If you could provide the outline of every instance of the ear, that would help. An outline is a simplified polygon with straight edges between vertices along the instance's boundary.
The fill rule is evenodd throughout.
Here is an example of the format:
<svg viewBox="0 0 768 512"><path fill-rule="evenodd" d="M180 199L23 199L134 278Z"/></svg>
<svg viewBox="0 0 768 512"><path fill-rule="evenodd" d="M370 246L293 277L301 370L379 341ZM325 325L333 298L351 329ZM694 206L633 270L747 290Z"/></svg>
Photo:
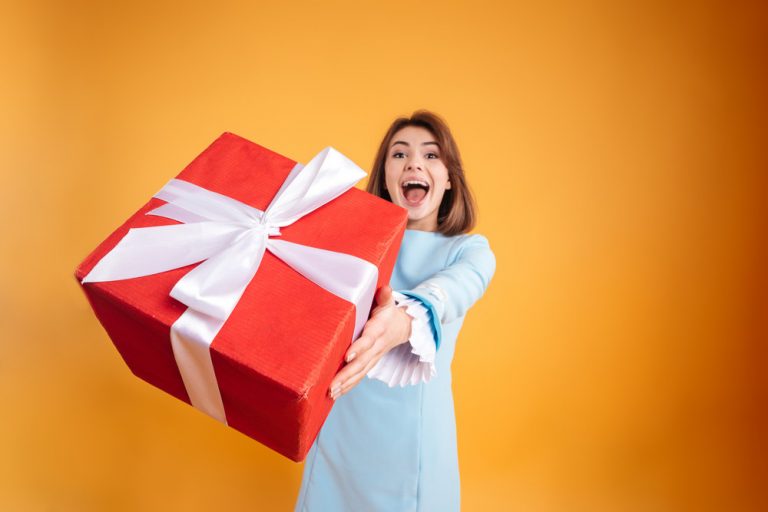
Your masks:
<svg viewBox="0 0 768 512"><path fill-rule="evenodd" d="M447 180L446 187L445 186L446 190L448 189L451 189L451 184L450 179L448 182Z"/></svg>

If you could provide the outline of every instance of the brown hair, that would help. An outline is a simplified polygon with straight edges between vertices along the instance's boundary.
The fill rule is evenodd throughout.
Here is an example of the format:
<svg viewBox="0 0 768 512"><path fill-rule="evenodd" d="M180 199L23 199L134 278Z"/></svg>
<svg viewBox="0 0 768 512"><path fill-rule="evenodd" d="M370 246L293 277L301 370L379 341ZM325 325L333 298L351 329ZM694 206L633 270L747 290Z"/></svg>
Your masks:
<svg viewBox="0 0 768 512"><path fill-rule="evenodd" d="M399 117L391 124L378 149L366 190L370 193L392 202L385 183L385 164L390 143L395 134L404 127L413 126L425 128L434 136L440 149L440 156L448 171L451 188L446 190L438 210L437 231L447 236L451 236L469 232L475 224L476 207L466 179L457 145L445 121L434 113L424 110L418 110L409 117Z"/></svg>

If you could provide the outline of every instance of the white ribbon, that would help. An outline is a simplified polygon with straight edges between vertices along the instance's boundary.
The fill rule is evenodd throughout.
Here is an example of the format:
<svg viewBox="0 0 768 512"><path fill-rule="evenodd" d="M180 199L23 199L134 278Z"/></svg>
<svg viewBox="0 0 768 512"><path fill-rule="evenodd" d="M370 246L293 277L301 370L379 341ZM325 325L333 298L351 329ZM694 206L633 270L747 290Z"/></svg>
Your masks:
<svg viewBox="0 0 768 512"><path fill-rule="evenodd" d="M280 234L280 228L289 225L345 192L364 176L365 172L336 150L328 146L305 166L296 165L266 210L262 211L224 195L216 193L183 180L173 179L155 195L167 203L147 213L176 220L182 224L131 229L115 248L104 256L84 279L82 283L120 280L149 275L201 262L177 282L169 295L189 307L171 327L171 345L185 386L193 406L226 424L226 417L210 354L210 345L234 309L247 286L257 271L266 249L312 282L356 306L356 318L353 339L357 338L369 314L378 275L376 265L354 256L269 238Z"/></svg>

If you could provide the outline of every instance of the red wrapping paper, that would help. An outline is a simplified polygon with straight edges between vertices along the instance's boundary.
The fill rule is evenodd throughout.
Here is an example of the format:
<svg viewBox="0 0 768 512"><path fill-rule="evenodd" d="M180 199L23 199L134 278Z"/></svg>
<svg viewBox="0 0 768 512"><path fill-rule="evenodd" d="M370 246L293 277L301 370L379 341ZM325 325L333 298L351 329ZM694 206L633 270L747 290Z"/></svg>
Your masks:
<svg viewBox="0 0 768 512"><path fill-rule="evenodd" d="M355 306L312 283L267 251L255 276L246 289L241 300L211 345L211 356L229 425L293 460L303 461L333 403L326 393L331 381L342 365L344 354L351 341L355 319ZM172 352L169 328L187 308L168 295L175 284L193 265L158 274L126 280L83 284L83 289L95 313L133 374L189 404L189 399ZM280 239L357 256L376 265L379 270L377 288L389 282L408 216L402 208L354 188L281 230ZM296 162L233 134L224 133L176 177L265 210ZM165 202L154 197L97 247L77 268L75 275L79 283L103 256L113 248L130 228L176 224L173 220L145 214Z"/></svg>

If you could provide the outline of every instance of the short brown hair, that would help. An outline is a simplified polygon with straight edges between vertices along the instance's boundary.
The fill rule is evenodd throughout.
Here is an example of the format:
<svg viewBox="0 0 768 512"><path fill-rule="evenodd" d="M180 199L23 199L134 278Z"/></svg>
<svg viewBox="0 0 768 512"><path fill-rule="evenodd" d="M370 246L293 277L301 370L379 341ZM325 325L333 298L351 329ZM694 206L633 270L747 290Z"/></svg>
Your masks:
<svg viewBox="0 0 768 512"><path fill-rule="evenodd" d="M424 127L435 137L440 149L441 158L446 166L451 184L451 188L446 190L438 210L437 231L447 236L451 236L466 233L474 227L476 215L476 206L464 174L463 166L457 145L445 121L436 114L425 110L417 110L409 117L399 117L391 124L378 149L366 189L370 193L392 202L385 181L385 164L390 143L397 132L408 126Z"/></svg>

